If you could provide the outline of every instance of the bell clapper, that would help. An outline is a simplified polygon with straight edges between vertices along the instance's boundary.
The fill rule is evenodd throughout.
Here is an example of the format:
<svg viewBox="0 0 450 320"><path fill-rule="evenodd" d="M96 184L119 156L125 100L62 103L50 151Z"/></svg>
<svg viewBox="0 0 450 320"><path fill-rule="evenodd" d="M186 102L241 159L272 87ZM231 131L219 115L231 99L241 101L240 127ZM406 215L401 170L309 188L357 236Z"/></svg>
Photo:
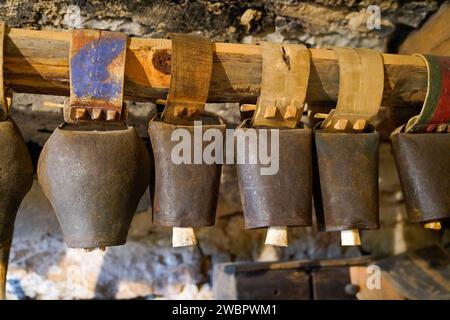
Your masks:
<svg viewBox="0 0 450 320"><path fill-rule="evenodd" d="M254 104L242 104L240 107L240 111L242 112L246 112L255 111L256 109L256 105Z"/></svg>
<svg viewBox="0 0 450 320"><path fill-rule="evenodd" d="M283 247L288 247L288 240L287 227L285 226L272 226L268 228L266 237L265 242L266 245L276 246Z"/></svg>
<svg viewBox="0 0 450 320"><path fill-rule="evenodd" d="M437 230L441 230L442 228L441 223L438 221L430 221L432 222L428 222L424 224L424 228L426 229Z"/></svg>
<svg viewBox="0 0 450 320"><path fill-rule="evenodd" d="M172 232L173 230L172 239L172 246L174 247L178 247L193 246L197 245L197 241L194 230L192 227L173 227Z"/></svg>
<svg viewBox="0 0 450 320"><path fill-rule="evenodd" d="M344 246L357 246L361 245L361 241L359 231L358 229L351 229L349 230L344 230L340 232L341 236L341 245Z"/></svg>

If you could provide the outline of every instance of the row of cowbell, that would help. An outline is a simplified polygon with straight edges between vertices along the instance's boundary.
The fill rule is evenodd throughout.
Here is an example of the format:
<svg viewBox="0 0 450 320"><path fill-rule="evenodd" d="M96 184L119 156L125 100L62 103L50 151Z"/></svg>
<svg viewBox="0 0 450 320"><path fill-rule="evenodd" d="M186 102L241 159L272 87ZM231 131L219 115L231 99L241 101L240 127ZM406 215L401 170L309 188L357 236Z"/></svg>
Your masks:
<svg viewBox="0 0 450 320"><path fill-rule="evenodd" d="M68 247L91 249L124 244L138 203L149 184L153 200L153 223L174 228L173 246L191 245L196 243L193 227L214 226L221 171L221 164L174 164L170 158L176 142L171 139L172 130L182 128L194 136L195 126L177 126L159 121L157 116L150 122L149 131L152 144L152 157L133 127L118 125L114 127L98 125L83 126L64 124L57 128L43 148L38 166L38 178L58 217ZM357 230L378 228L378 133L371 131L362 134L328 133L307 129L279 130L279 171L273 175L261 175L261 165L238 164L238 174L247 228L269 227L266 244L287 245L287 226L308 226L312 225L311 208L311 195L314 188L318 228L327 231L342 231L343 244L359 244L359 239L346 241L347 237L354 238ZM2 210L9 213L6 217L0 240L10 242L15 214L22 198L30 188L32 180L32 165L24 142L15 124L10 120L1 122L1 136L4 140L3 163L8 163L8 174L2 177ZM204 127L203 131L215 126L224 132L225 127L217 116L217 123ZM266 138L272 139L270 131Z"/></svg>

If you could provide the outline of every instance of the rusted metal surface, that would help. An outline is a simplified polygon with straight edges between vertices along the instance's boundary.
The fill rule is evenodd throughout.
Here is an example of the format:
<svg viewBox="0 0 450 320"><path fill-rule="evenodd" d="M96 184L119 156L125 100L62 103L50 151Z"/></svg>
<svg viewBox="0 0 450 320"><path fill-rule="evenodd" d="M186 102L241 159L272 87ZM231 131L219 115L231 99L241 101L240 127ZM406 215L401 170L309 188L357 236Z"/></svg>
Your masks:
<svg viewBox="0 0 450 320"><path fill-rule="evenodd" d="M197 227L214 225L221 171L221 164L194 164L193 159L194 148L193 144L195 127L191 125L182 126L162 122L159 113L149 124L149 131L155 164L155 186L150 190L154 190L153 213L153 222L159 225L175 227ZM177 129L186 130L191 139L190 156L192 160L191 164L182 163L178 164L172 163L171 154L174 146L180 142L171 140L172 132ZM202 131L202 137L204 131L208 129L216 129L225 134L225 127L220 118L204 115L199 120L203 120ZM205 147L209 143L203 143L202 154Z"/></svg>
<svg viewBox="0 0 450 320"><path fill-rule="evenodd" d="M260 169L268 166L260 164L241 164L237 165L239 187L242 201L246 228L253 228L273 226L308 226L312 224L311 210L312 206L312 185L311 140L312 133L310 129L279 129L279 172L274 175L261 175ZM269 129L267 134L268 150L271 150L271 133ZM246 159L249 159L248 155L250 148L246 149ZM251 129L256 131L259 140L259 129ZM262 145L258 142L258 146Z"/></svg>
<svg viewBox="0 0 450 320"><path fill-rule="evenodd" d="M352 229L379 229L378 204L378 153L379 135L370 126L371 132L354 134L350 133L326 133L315 129L314 190L314 201L319 229L326 231L338 231Z"/></svg>
<svg viewBox="0 0 450 320"><path fill-rule="evenodd" d="M450 219L450 133L394 133L391 137L392 145L403 190L409 221L414 222L421 222L434 221L444 219Z"/></svg>
<svg viewBox="0 0 450 320"><path fill-rule="evenodd" d="M73 30L70 51L70 101L65 114L65 120L68 122L74 122L88 118L97 118L97 116L92 116L92 111L96 110L104 116L99 115L97 120L103 120L109 116L109 120L123 120L125 114L123 114L123 94L125 63L127 43L127 35L120 32L114 32L94 30ZM87 113L81 117L77 116L77 110L87 109Z"/></svg>
<svg viewBox="0 0 450 320"><path fill-rule="evenodd" d="M149 156L144 144L134 128L123 125L84 126L64 124L55 130L43 148L38 165L38 178L45 194L50 201L56 213L63 232L65 241L69 247L78 248L91 248L120 245L125 244L129 227L139 201L147 187L150 179L150 165Z"/></svg>
<svg viewBox="0 0 450 320"><path fill-rule="evenodd" d="M248 141L245 151L245 163L238 163L238 179L245 220L245 228L272 227L281 227L282 232L276 232L272 239L272 231L277 229L269 228L266 244L281 246L288 246L286 226L307 226L312 224L311 211L312 178L311 169L311 130L305 129L296 129L303 111L310 71L310 53L306 46L263 42L261 45L263 61L261 91L251 121L244 121L240 128L246 133L244 137L251 137L247 133L256 133L254 141ZM278 161L278 170L267 175L263 173L264 167L270 166L262 163L257 153L261 154L262 145L267 145L267 150L271 155L272 161ZM278 144L271 146L273 134L278 134ZM274 155L274 148L278 148L278 155ZM247 123L251 124L252 128L247 128ZM248 161L252 158L258 161Z"/></svg>
<svg viewBox="0 0 450 320"><path fill-rule="evenodd" d="M4 299L4 294L9 251L13 235L15 216L22 200L31 187L33 180L33 170L31 158L23 138L18 128L12 120L8 120L0 122L0 223L0 299Z"/></svg>

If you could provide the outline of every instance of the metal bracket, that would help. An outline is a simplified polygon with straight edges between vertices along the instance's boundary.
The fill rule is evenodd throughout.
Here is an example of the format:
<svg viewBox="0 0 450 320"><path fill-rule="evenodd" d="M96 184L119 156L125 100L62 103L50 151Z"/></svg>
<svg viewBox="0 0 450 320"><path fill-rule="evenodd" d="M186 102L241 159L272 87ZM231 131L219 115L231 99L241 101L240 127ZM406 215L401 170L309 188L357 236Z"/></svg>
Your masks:
<svg viewBox="0 0 450 320"><path fill-rule="evenodd" d="M92 30L73 30L70 49L70 97L64 106L64 118L66 122L71 123L98 121L125 121L127 117L126 108L123 102L123 93L127 40L127 35L119 32Z"/></svg>
<svg viewBox="0 0 450 320"><path fill-rule="evenodd" d="M207 38L192 35L176 34L171 34L172 44L171 75L171 79L170 86L165 108L161 118L166 122L174 124L187 125L191 124L200 117L204 110L208 95L212 71L213 54L211 41Z"/></svg>
<svg viewBox="0 0 450 320"><path fill-rule="evenodd" d="M263 62L261 93L258 99L255 112L252 121L252 126L259 126L282 127L295 128L301 117L304 105L308 83L310 70L310 53L306 46L264 42L261 43Z"/></svg>

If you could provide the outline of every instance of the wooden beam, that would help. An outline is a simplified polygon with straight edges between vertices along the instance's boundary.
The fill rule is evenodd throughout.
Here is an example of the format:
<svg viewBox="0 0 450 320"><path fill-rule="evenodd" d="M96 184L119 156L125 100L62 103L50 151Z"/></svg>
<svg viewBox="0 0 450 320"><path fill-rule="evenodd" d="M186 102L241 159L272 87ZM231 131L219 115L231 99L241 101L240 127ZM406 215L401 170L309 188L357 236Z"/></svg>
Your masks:
<svg viewBox="0 0 450 320"><path fill-rule="evenodd" d="M411 33L402 44L399 51L403 54L426 53L431 53L437 55L450 55L450 29L449 25L450 19L450 3L444 3L436 13L426 21L426 23L418 30Z"/></svg>
<svg viewBox="0 0 450 320"><path fill-rule="evenodd" d="M68 65L70 36L69 32L25 30L12 28L7 30L5 41L5 82L7 86L17 92L58 95L69 96L69 69ZM255 102L259 94L261 78L261 54L259 45L214 43L214 53L213 72L208 102ZM127 99L139 101L151 101L166 97L170 80L170 40L139 38L130 38L127 51L125 85L125 95ZM427 77L425 64L420 57L388 54L383 54L385 69L385 83L383 105L392 107L413 106L420 106L426 94ZM332 104L337 100L339 84L339 69L335 53L331 50L319 49L311 49L312 63L306 102Z"/></svg>

